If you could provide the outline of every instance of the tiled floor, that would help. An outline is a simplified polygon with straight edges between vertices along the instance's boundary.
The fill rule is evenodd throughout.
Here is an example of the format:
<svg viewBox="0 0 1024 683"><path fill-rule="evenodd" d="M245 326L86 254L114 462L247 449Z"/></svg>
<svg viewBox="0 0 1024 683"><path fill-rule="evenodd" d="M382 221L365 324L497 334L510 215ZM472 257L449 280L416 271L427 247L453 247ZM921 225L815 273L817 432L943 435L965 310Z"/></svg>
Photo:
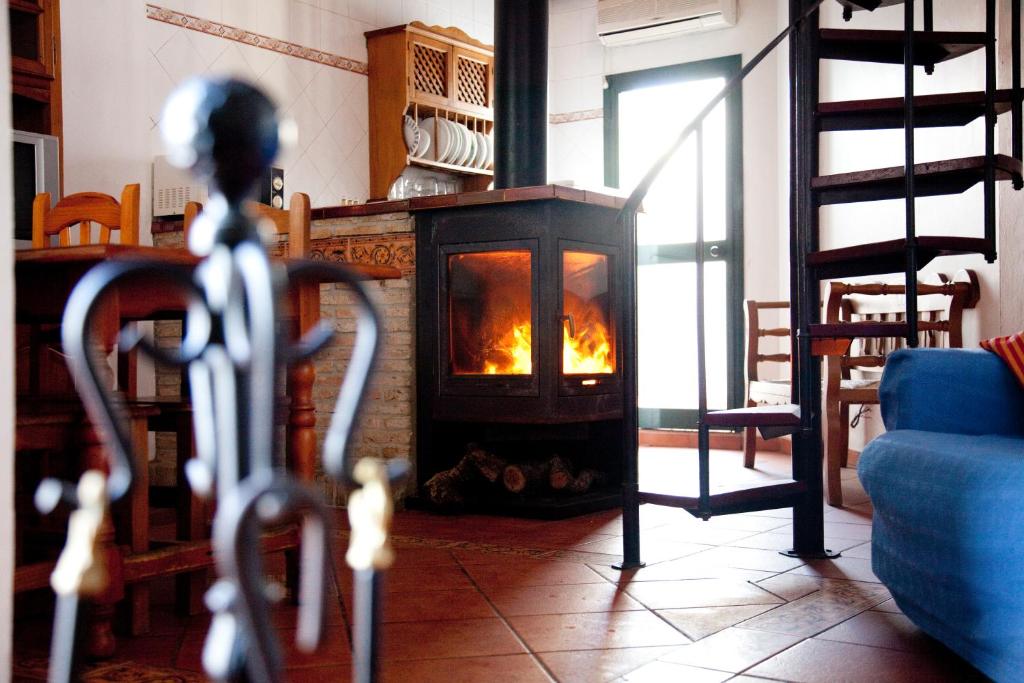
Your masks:
<svg viewBox="0 0 1024 683"><path fill-rule="evenodd" d="M621 549L621 521L615 511L555 522L474 516L439 517L413 511L397 515L394 531L399 560L386 581L383 632L383 680L407 682L533 682L750 681L847 682L985 680L977 672L915 628L899 611L870 570L871 507L852 470L844 472L846 509L825 508L827 546L844 552L837 562L802 562L777 554L791 540L789 509L716 518L706 524L672 508L642 507L642 551L649 566L623 574L610 568ZM166 609L154 615L152 635L122 641L117 661L92 669L89 680L200 681L200 654L207 618L179 618ZM344 568L345 532L338 532L336 586L325 644L318 654L304 656L287 647L290 681L342 681L349 676L350 575ZM717 486L787 473L789 456L759 454L757 473L742 470L739 454L723 452L713 455ZM693 452L659 448L645 452L643 473L648 487L695 473ZM16 672L27 681L46 667L41 623L17 625ZM283 609L276 623L284 640L293 635L292 610Z"/></svg>

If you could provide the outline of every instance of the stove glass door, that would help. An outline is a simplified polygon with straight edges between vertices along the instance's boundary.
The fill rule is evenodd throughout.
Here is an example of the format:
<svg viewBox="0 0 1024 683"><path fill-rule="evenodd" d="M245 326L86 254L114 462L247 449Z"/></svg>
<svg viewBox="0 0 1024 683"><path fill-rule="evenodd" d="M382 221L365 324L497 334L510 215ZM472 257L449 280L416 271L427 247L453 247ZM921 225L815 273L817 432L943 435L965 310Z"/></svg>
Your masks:
<svg viewBox="0 0 1024 683"><path fill-rule="evenodd" d="M449 355L451 374L456 376L529 375L533 372L532 252L528 249L501 250L448 254L448 285Z"/></svg>
<svg viewBox="0 0 1024 683"><path fill-rule="evenodd" d="M566 375L605 375L615 373L615 351L610 299L609 255L582 251L564 250L562 254L563 309L562 314L562 372Z"/></svg>

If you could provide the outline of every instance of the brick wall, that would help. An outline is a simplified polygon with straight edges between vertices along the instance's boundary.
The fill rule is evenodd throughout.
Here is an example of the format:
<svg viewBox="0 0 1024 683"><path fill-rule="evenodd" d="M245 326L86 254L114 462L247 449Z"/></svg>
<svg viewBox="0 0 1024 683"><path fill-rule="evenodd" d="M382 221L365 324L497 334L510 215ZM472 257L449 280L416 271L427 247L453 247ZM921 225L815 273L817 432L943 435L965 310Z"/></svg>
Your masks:
<svg viewBox="0 0 1024 683"><path fill-rule="evenodd" d="M397 213L374 216L315 221L312 227L312 257L335 261L391 265L401 269L401 279L369 282L370 295L380 314L383 326L380 355L374 379L364 406L353 448L355 456L407 457L414 462L415 330L415 261L413 224L410 214ZM315 358L314 399L317 411L318 444L322 446L323 436L333 413L334 403L354 341L355 323L352 296L340 285L325 284L321 288L321 317L332 324L336 332L334 343ZM157 458L151 464L151 476L157 485L172 485L175 479L173 434L157 434ZM177 372L157 369L157 395L176 395L180 390ZM180 325L176 323L158 323L156 329L157 343L170 344L181 338ZM319 474L324 492L330 504L341 504L345 501L339 488ZM160 246L182 246L182 232L154 233L154 243Z"/></svg>

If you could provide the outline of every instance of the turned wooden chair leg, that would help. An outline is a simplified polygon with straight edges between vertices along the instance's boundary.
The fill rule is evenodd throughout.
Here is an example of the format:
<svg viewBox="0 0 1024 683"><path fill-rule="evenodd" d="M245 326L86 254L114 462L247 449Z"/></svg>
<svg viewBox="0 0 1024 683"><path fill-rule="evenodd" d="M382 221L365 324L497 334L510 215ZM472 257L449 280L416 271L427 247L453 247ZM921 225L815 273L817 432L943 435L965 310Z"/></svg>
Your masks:
<svg viewBox="0 0 1024 683"><path fill-rule="evenodd" d="M188 411L181 410L176 417L176 474L178 484L176 488L177 502L176 537L180 541L195 541L206 538L205 503L192 493L185 475L185 465L193 453L192 416ZM208 572L204 569L175 575L175 602L177 613L189 616L199 614L205 610L204 595L208 580Z"/></svg>
<svg viewBox="0 0 1024 683"><path fill-rule="evenodd" d="M840 460L840 466L845 469L848 465L849 455L850 404L843 402L840 406L840 411L839 418L841 423L841 427L839 433L838 451Z"/></svg>
<svg viewBox="0 0 1024 683"><path fill-rule="evenodd" d="M133 447L139 459L136 474L129 497L129 514L127 531L130 538L130 547L132 554L149 551L150 524L149 519L149 471L147 454L148 434L148 416L133 416L131 423L131 432ZM149 634L150 628L150 584L144 581L126 586L129 626L129 632L134 636Z"/></svg>
<svg viewBox="0 0 1024 683"><path fill-rule="evenodd" d="M746 427L743 431L743 436L744 468L755 468L756 446L757 429L753 427ZM747 400L747 407L755 407L757 403Z"/></svg>
<svg viewBox="0 0 1024 683"><path fill-rule="evenodd" d="M840 402L827 400L826 405L826 483L826 497L828 504L832 506L841 507L843 502L840 473L840 458L839 451L841 439L840 433L846 426L841 420Z"/></svg>

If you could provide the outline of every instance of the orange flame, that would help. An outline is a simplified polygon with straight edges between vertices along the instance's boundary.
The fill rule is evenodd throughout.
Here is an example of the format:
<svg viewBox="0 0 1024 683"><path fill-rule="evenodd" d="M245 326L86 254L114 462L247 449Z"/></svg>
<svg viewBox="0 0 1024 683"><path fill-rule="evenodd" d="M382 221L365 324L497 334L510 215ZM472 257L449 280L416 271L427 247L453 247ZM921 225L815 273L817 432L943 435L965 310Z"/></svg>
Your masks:
<svg viewBox="0 0 1024 683"><path fill-rule="evenodd" d="M595 321L583 329L577 329L575 338L570 338L568 326L563 326L563 374L609 374L614 372L611 344L606 326Z"/></svg>
<svg viewBox="0 0 1024 683"><path fill-rule="evenodd" d="M530 322L516 324L498 341L491 355L492 359L484 362L484 374L493 375L529 375L532 371L532 327Z"/></svg>

